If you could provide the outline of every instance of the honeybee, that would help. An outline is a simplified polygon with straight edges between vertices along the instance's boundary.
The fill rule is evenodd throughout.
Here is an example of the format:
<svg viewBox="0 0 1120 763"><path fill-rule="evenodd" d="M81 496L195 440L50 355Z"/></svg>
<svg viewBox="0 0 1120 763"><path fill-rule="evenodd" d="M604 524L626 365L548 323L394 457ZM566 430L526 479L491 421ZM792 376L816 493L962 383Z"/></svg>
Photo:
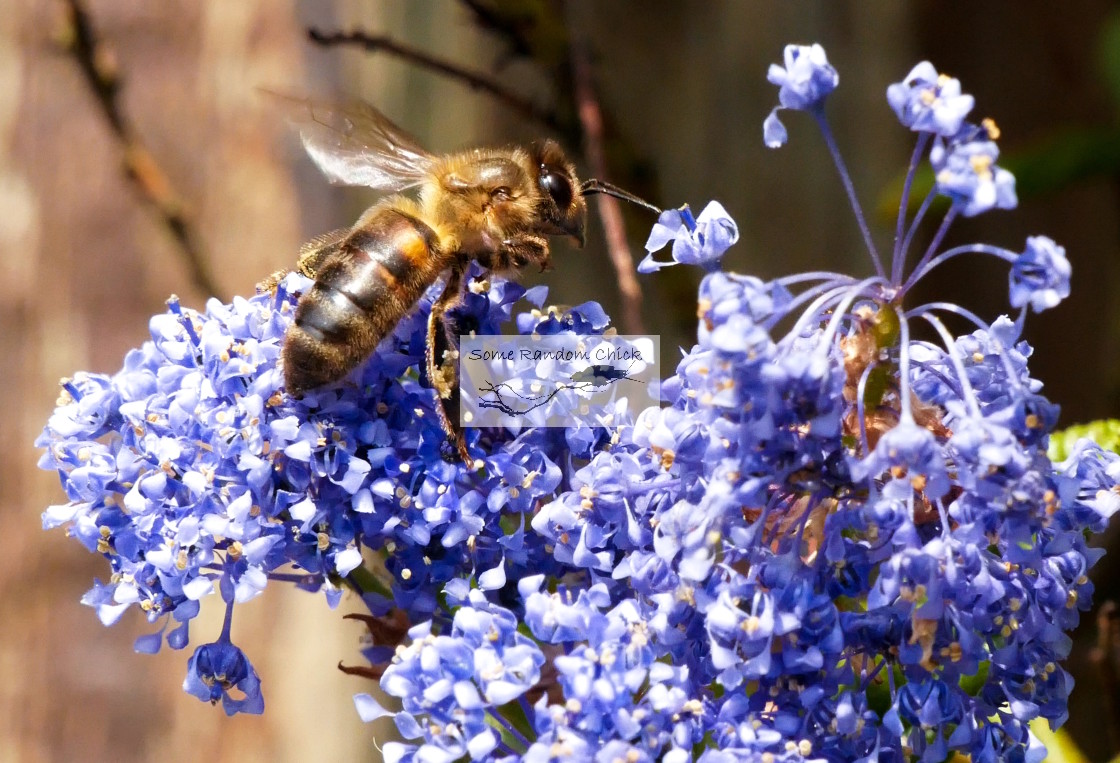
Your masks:
<svg viewBox="0 0 1120 763"><path fill-rule="evenodd" d="M433 304L427 327L426 372L437 395L440 423L464 462L472 463L459 422L457 339L446 315L460 300L467 268L473 260L489 270L511 274L533 264L543 270L552 266L548 236L565 236L584 246L587 194L606 193L660 212L656 207L612 185L594 179L581 183L559 145L552 140L509 149L476 149L443 156L429 153L373 106L360 101L327 103L270 94L281 102L298 129L305 149L323 173L334 183L365 186L392 194L368 209L353 226L321 235L302 246L296 269L315 282L300 298L282 348L282 365L287 392L294 397L339 380L362 363L439 278L446 273L445 287ZM287 271L281 269L257 288L271 291ZM418 188L415 200L398 192Z"/></svg>

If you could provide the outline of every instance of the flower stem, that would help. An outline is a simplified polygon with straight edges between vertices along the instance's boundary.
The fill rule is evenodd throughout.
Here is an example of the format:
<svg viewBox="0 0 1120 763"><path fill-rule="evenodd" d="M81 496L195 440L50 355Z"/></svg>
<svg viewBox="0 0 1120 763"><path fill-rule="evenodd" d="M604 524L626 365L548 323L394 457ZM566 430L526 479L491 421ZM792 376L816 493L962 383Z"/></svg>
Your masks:
<svg viewBox="0 0 1120 763"><path fill-rule="evenodd" d="M900 271L904 270L906 255L910 251L910 246L921 222L930 208L937 194L936 188L932 188L926 195L910 223L908 227L900 248L900 258L901 262Z"/></svg>
<svg viewBox="0 0 1120 763"><path fill-rule="evenodd" d="M916 282L945 261L961 254L969 253L990 254L1012 263L1017 259L1018 255L1004 248L981 244L971 244L955 247L936 256L919 269L916 268L908 279L904 288L912 287Z"/></svg>
<svg viewBox="0 0 1120 763"><path fill-rule="evenodd" d="M868 225L857 196L850 176L823 112L823 108L818 107L811 110L818 123L827 146L839 173L842 183L847 194L866 246L874 264L877 273L881 278L886 279L886 273L879 255L875 247Z"/></svg>
<svg viewBox="0 0 1120 763"><path fill-rule="evenodd" d="M952 335L937 317L927 312L920 316L928 322L942 338L948 356L955 369L961 385L962 397L968 406L970 414L978 418L982 417L978 401L968 377L967 372L959 356L954 350L955 341ZM904 319L902 324L908 323Z"/></svg>
<svg viewBox="0 0 1120 763"><path fill-rule="evenodd" d="M960 207L955 203L947 213L921 260L916 264L913 272L906 282L900 289L900 295L906 293L914 284L916 280L914 274L920 273L931 260L945 236L949 228L959 212Z"/></svg>
<svg viewBox="0 0 1120 763"><path fill-rule="evenodd" d="M905 259L905 251L902 246L905 221L912 185L918 166L929 140L930 133L922 133L917 142L910 161L899 206L892 262L891 283L897 284L900 280Z"/></svg>
<svg viewBox="0 0 1120 763"><path fill-rule="evenodd" d="M504 742L512 749L518 748L522 751L527 750L531 745L530 741L518 730L513 722L505 717L502 711L496 708L492 708L486 715L487 719L500 732ZM517 708L517 705L510 705L509 707Z"/></svg>

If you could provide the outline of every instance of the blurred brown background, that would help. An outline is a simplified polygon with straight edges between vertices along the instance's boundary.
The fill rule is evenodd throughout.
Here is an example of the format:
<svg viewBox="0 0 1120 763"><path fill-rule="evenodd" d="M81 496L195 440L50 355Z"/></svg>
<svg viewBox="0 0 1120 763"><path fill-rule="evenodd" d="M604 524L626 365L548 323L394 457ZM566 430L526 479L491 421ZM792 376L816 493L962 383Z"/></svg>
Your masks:
<svg viewBox="0 0 1120 763"><path fill-rule="evenodd" d="M961 80L978 101L976 115L997 118L1008 163L1022 161L1020 209L957 224L951 241L986 240L1020 250L1027 235L1046 233L1066 246L1074 266L1074 300L1027 323L1036 351L1033 367L1068 423L1120 413L1117 151L1113 150L1120 78L1117 4L1096 0L1067 4L1028 0L983 3L802 0L792 2L629 0L520 3L529 16L546 6L561 22L536 36L535 61L519 57L461 0L344 0L299 4L286 0L94 0L85 7L111 58L99 63L121 74L120 104L179 197L221 295L248 294L263 275L293 262L301 240L352 221L372 197L329 188L255 89L355 94L375 103L435 151L529 140L558 130L574 157L582 156L570 95L569 33L585 42L609 133L606 145L611 179L665 206L719 199L739 222L743 240L729 256L730 266L766 277L806 269L870 270L827 152L806 117L788 114L791 145L775 153L762 147L761 122L777 98L764 76L787 42L822 42L842 77L828 110L864 204L873 212L903 169L913 142L885 105L884 90L924 57ZM135 612L108 630L77 600L106 565L58 532L40 531L40 512L63 497L53 476L36 470L33 443L53 407L59 378L80 369L113 373L127 350L146 339L147 321L173 292L200 308L206 296L192 284L179 247L122 171L122 151L65 41L74 39L61 0L5 0L0 15L0 759L0 761L377 760L372 728L357 721L349 696L368 687L335 671L337 661L356 662L359 630L316 598L275 586L238 612L234 637L249 652L265 685L265 716L228 718L180 691L188 653L133 654L131 640L149 629ZM482 73L559 115L555 130L526 119L489 96L385 54L314 45L306 37L308 26L327 31L357 28L392 38ZM667 349L691 341L696 274L678 268L642 278L645 326ZM617 290L597 221L583 253L556 248L553 302L599 300L617 315ZM989 317L1006 310L1006 266L960 258L922 293L959 301ZM1094 624L1088 619L1070 667L1079 675L1070 728L1098 759L1108 754L1096 715L1101 688L1086 661ZM638 258L650 220L639 211L625 209L631 247ZM1108 557L1097 569L1102 595L1115 597L1115 567ZM192 646L210 640L220 629L214 615L192 630ZM888 245L892 222L879 219L878 241ZM475 8L516 7L518 3L473 0ZM1080 144L1080 164L1057 161Z"/></svg>

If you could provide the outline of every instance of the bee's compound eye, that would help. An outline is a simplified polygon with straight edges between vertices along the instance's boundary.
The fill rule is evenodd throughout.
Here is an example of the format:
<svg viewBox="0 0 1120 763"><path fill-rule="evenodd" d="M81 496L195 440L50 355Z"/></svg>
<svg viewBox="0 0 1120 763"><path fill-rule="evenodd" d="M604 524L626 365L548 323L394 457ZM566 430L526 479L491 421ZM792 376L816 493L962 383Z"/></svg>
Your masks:
<svg viewBox="0 0 1120 763"><path fill-rule="evenodd" d="M567 210L572 203L573 193L572 187L567 177L563 174L542 167L542 171L539 182L542 189L546 191L560 210Z"/></svg>

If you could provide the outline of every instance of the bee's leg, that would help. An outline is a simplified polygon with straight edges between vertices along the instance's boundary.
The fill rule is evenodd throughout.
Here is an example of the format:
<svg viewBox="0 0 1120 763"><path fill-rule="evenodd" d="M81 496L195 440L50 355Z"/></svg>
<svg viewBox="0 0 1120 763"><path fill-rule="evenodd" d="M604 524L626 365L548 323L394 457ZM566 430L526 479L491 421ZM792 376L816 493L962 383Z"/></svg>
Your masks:
<svg viewBox="0 0 1120 763"><path fill-rule="evenodd" d="M463 461L469 466L474 462L467 449L464 433L459 423L460 407L458 358L458 339L447 319L447 313L460 301L463 273L459 267L453 267L450 272L444 291L433 305L429 317L427 335L427 373L429 382L437 394L436 409L443 428Z"/></svg>
<svg viewBox="0 0 1120 763"><path fill-rule="evenodd" d="M290 271L285 267L274 272L270 275L256 284L256 292L259 294L268 293L275 295L277 286Z"/></svg>
<svg viewBox="0 0 1120 763"><path fill-rule="evenodd" d="M338 229L316 237L304 244L301 248L296 270L303 275L313 279L329 257L338 251L345 236L349 233L349 229ZM269 292L274 294L277 286L291 270L285 268L276 271L256 285L257 293Z"/></svg>
<svg viewBox="0 0 1120 763"><path fill-rule="evenodd" d="M340 238L328 238L348 231L338 230L312 240L307 243L301 248L300 255L296 265L296 270L303 275L314 279L326 261L341 248L342 244Z"/></svg>
<svg viewBox="0 0 1120 763"><path fill-rule="evenodd" d="M537 264L542 272L552 268L551 257L547 239L533 234L524 234L504 241L498 253L498 257L505 267L520 270L531 264Z"/></svg>

